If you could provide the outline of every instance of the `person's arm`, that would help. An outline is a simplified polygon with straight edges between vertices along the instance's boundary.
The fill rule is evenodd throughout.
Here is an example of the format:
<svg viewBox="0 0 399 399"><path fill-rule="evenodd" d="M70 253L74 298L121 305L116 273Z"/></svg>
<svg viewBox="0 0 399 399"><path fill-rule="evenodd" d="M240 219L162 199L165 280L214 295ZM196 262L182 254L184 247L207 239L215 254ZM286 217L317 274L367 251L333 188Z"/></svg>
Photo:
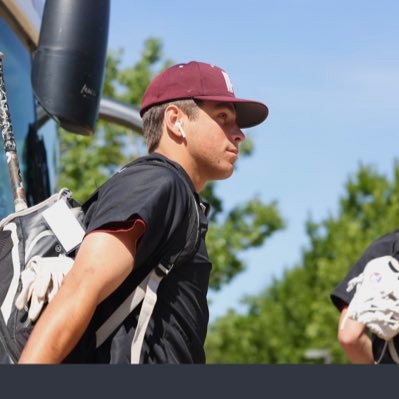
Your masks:
<svg viewBox="0 0 399 399"><path fill-rule="evenodd" d="M142 223L135 223L132 231L111 233L96 231L86 236L81 245L73 267L66 277L59 291L40 317L19 359L19 363L59 363L69 354L79 341L87 327L97 306L119 286L132 270L136 253L137 242L145 230Z"/></svg>
<svg viewBox="0 0 399 399"><path fill-rule="evenodd" d="M341 312L338 329L338 340L341 346L352 363L357 364L373 364L374 360L372 350L372 343L367 333L367 329L364 325L346 317L348 307L344 307Z"/></svg>

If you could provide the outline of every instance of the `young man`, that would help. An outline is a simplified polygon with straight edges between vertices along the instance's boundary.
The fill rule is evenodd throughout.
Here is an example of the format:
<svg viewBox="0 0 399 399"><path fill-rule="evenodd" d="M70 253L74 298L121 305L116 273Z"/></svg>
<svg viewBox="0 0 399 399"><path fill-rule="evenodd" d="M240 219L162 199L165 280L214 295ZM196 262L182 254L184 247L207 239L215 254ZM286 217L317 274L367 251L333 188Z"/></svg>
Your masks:
<svg viewBox="0 0 399 399"><path fill-rule="evenodd" d="M352 363L361 364L398 363L397 353L399 349L399 335L395 335L394 330L399 331L398 315L395 306L394 289L397 293L396 283L399 275L399 232L393 232L379 238L372 243L339 284L331 295L332 302L341 313L338 328L338 341ZM349 313L362 315L361 321L386 320L384 324L375 323L374 332L363 323L348 317ZM372 303L371 307L363 307L363 312L358 309L353 312L349 312L349 305L355 301L361 304ZM381 339L376 333L393 336L393 341ZM355 289L353 282L362 283Z"/></svg>
<svg viewBox="0 0 399 399"><path fill-rule="evenodd" d="M91 207L87 232L71 269L57 294L40 317L20 358L20 363L56 363L64 361L76 361L73 355L78 346L85 347L84 333L100 309L112 307L126 284L136 284L153 268L167 246L184 240L178 227L186 221L189 197L183 181L166 168L148 166L132 167L125 168L109 180L100 190L97 201ZM240 145L245 137L241 129L258 125L266 119L268 112L267 106L259 102L236 98L228 74L219 67L201 62L174 65L156 77L148 87L143 97L141 114L150 157L171 164L185 178L198 202L198 194L208 181L228 178L233 172ZM161 283L158 293L158 299L146 333L140 359L145 363L205 363L204 344L208 322L207 291L211 267L205 246L206 215L200 214L201 243L195 255L170 273ZM88 362L128 363L130 359L130 348L137 322L137 312L134 312L100 348L87 358Z"/></svg>

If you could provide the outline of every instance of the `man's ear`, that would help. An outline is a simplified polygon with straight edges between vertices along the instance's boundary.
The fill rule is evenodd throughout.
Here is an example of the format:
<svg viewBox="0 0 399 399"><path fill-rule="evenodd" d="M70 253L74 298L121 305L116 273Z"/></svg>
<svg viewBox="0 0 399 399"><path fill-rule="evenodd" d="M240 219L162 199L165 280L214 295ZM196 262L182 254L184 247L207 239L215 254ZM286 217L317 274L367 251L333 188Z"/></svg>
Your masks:
<svg viewBox="0 0 399 399"><path fill-rule="evenodd" d="M176 138L185 138L185 134L182 128L182 119L184 115L180 108L172 104L167 106L164 112L164 122L167 130L169 134Z"/></svg>

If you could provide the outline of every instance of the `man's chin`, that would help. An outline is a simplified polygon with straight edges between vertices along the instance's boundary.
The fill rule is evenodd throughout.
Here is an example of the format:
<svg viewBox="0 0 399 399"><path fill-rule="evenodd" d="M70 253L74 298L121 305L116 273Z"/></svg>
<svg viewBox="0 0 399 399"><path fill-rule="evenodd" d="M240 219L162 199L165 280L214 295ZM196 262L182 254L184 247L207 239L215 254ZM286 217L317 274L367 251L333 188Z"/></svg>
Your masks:
<svg viewBox="0 0 399 399"><path fill-rule="evenodd" d="M234 167L232 166L231 168L220 171L214 178L213 180L223 180L227 179L232 176L232 175L234 171Z"/></svg>

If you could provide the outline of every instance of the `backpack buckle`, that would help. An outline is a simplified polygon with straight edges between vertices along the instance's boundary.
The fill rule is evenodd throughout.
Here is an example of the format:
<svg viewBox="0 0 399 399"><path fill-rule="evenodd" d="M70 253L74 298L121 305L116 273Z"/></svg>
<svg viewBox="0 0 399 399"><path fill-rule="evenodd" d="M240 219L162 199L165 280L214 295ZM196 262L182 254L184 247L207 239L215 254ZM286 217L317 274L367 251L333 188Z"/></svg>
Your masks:
<svg viewBox="0 0 399 399"><path fill-rule="evenodd" d="M156 274L161 277L164 277L169 274L169 273L173 267L173 264L169 264L166 266L165 266L160 263L159 263L155 269Z"/></svg>

